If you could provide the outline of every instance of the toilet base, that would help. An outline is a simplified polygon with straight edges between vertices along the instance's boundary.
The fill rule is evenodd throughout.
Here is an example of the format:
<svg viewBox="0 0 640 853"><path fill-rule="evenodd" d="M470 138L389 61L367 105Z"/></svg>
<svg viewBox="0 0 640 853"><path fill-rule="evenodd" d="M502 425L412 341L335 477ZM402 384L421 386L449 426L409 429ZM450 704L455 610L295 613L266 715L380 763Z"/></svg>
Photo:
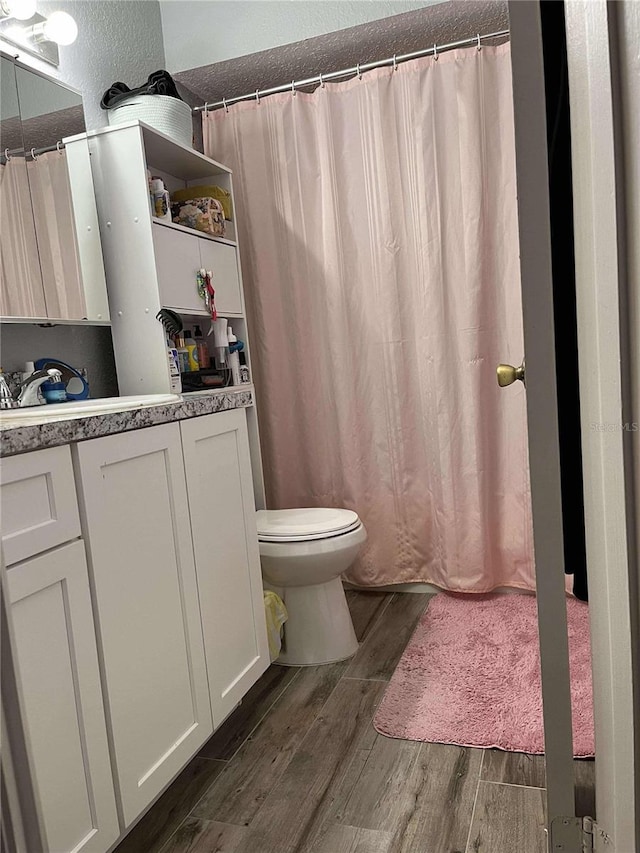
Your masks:
<svg viewBox="0 0 640 853"><path fill-rule="evenodd" d="M284 600L288 613L288 619L284 626L282 652L275 662L287 666L308 666L332 663L352 657L358 649L358 644L340 576L322 584L279 588L278 593Z"/></svg>

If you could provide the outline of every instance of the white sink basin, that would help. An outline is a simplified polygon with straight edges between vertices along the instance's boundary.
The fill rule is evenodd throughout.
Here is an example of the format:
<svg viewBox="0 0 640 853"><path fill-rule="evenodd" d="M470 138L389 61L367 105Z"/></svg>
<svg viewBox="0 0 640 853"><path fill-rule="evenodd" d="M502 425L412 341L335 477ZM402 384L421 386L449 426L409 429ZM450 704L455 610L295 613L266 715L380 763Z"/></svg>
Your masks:
<svg viewBox="0 0 640 853"><path fill-rule="evenodd" d="M120 411L143 408L151 406L173 404L181 400L180 396L173 394L156 394L154 395L140 395L92 399L55 404L50 404L5 410L0 410L0 422L8 423L56 420L63 419L67 416L75 417L85 415L95 415L112 411Z"/></svg>

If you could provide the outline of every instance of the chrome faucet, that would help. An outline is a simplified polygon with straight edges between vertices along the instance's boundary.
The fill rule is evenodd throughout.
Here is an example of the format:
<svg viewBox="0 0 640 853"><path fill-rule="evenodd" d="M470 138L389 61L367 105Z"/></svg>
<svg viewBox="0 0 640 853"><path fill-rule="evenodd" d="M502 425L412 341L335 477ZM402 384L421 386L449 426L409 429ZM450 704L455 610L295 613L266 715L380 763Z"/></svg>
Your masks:
<svg viewBox="0 0 640 853"><path fill-rule="evenodd" d="M19 387L17 397L14 397L4 376L0 373L0 409L6 409L39 405L38 391L40 387L44 382L51 381L57 382L61 381L62 375L58 369L51 368L46 370L41 370L35 371L23 381Z"/></svg>

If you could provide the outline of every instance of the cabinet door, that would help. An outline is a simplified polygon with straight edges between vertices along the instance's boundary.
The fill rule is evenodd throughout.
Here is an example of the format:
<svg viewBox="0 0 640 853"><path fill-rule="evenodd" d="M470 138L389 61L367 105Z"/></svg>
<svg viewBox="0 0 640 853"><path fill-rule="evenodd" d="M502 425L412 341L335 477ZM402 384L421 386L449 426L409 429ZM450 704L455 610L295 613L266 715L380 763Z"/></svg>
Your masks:
<svg viewBox="0 0 640 853"><path fill-rule="evenodd" d="M129 825L211 735L212 727L179 427L174 423L83 442L75 447L84 530L87 543L99 632L106 700L114 753L116 778L125 825Z"/></svg>
<svg viewBox="0 0 640 853"><path fill-rule="evenodd" d="M84 545L78 540L8 569L7 578L15 641L16 667L24 704L25 727L29 738L48 851L52 853L104 853L118 836L119 832L101 689Z"/></svg>
<svg viewBox="0 0 640 853"><path fill-rule="evenodd" d="M183 312L203 312L205 308L204 302L198 293L196 275L201 266L199 243L199 238L158 224L153 224L152 229L161 306Z"/></svg>
<svg viewBox="0 0 640 853"><path fill-rule="evenodd" d="M221 316L228 314L239 314L243 313L237 258L237 251L235 247L209 240L201 239L200 246L201 266L213 272L213 286L215 290L216 309Z"/></svg>
<svg viewBox="0 0 640 853"><path fill-rule="evenodd" d="M214 725L219 725L269 665L264 605L245 410L235 410L182 421L181 426L206 655Z"/></svg>

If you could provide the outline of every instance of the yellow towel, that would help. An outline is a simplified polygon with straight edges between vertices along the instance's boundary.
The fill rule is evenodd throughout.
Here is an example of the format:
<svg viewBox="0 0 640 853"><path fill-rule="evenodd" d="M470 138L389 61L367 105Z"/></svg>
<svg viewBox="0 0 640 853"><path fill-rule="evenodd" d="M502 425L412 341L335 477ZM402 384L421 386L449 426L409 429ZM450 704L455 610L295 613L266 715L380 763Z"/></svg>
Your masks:
<svg viewBox="0 0 640 853"><path fill-rule="evenodd" d="M272 591L264 591L264 599L266 618L269 647L271 661L273 661L279 656L281 648L281 640L282 628L288 617L287 611L283 601L277 594Z"/></svg>

